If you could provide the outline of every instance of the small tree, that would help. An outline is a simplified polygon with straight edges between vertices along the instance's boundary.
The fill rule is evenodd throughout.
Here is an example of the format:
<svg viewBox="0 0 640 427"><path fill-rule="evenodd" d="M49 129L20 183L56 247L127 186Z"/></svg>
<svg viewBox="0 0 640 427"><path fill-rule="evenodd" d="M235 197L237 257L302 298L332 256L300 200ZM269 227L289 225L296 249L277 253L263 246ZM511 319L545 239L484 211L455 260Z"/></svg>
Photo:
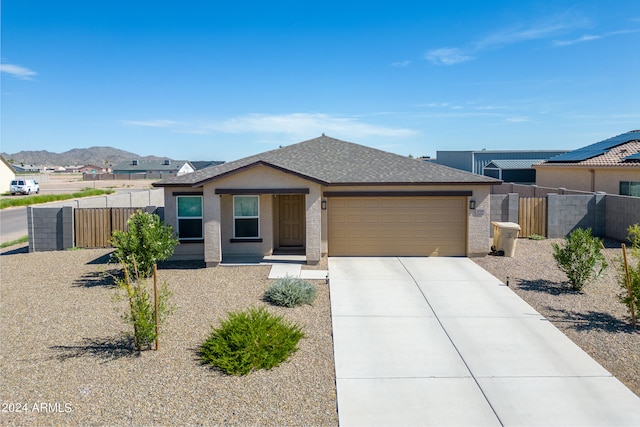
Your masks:
<svg viewBox="0 0 640 427"><path fill-rule="evenodd" d="M553 242L553 256L558 266L567 276L573 290L581 291L587 283L597 280L608 266L601 250L602 246L601 240L591 235L591 228L585 229L577 229L565 238L564 246Z"/></svg>
<svg viewBox="0 0 640 427"><path fill-rule="evenodd" d="M165 321L168 316L173 312L174 308L169 301L171 294L166 281L159 287L157 298L157 312L153 294L148 283L149 279L141 278L135 268L130 275L127 266L123 264L124 278L117 278L116 282L120 291L114 298L117 302L126 298L129 304L129 308L121 317L133 326L134 331L133 335L137 351L150 348L152 343L156 340L156 351L159 328Z"/></svg>
<svg viewBox="0 0 640 427"><path fill-rule="evenodd" d="M139 211L130 217L128 221L128 232L114 231L110 242L116 249L112 255L112 261L124 264L130 272L137 271L141 277L150 277L152 273L154 264L167 259L173 254L175 246L180 242L175 238L171 227L162 223L158 215Z"/></svg>
<svg viewBox="0 0 640 427"><path fill-rule="evenodd" d="M618 273L618 277L622 292L620 296L620 301L628 307L630 311L633 310L635 315L631 318L640 319L640 224L635 224L628 227L628 239L631 243L630 251L627 254L627 267L629 275L629 285L627 285L626 278L626 272L623 259L620 259Z"/></svg>

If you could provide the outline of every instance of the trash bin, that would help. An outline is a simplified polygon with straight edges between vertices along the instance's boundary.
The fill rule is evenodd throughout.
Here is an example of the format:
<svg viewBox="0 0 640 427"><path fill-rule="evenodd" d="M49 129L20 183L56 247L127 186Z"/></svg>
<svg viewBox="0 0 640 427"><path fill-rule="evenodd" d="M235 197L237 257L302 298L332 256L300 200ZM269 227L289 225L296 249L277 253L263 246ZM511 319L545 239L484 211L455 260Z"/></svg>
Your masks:
<svg viewBox="0 0 640 427"><path fill-rule="evenodd" d="M493 247L491 247L492 253L501 256L513 257L515 253L516 244L520 229L519 224L511 222L492 222L494 229Z"/></svg>

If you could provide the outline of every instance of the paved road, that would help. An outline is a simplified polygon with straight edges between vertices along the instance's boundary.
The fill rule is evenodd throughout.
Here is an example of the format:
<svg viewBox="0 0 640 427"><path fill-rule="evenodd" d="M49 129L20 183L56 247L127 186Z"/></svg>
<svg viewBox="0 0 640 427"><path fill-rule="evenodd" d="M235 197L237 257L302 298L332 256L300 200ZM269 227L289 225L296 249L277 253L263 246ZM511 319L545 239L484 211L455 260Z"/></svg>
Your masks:
<svg viewBox="0 0 640 427"><path fill-rule="evenodd" d="M11 208L0 210L0 243L4 243L22 238L28 234L27 229L26 207L20 207L16 208Z"/></svg>

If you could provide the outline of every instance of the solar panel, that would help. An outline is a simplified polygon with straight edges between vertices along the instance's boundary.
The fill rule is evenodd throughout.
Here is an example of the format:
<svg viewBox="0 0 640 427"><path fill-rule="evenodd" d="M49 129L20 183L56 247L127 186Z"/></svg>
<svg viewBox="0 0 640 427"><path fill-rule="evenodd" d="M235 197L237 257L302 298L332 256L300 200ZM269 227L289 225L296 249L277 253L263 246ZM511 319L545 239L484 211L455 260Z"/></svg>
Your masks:
<svg viewBox="0 0 640 427"><path fill-rule="evenodd" d="M560 162L577 162L589 159L605 153L614 147L625 143L631 141L640 139L640 132L636 131L632 131L587 146L567 153L552 157L548 161L549 163Z"/></svg>
<svg viewBox="0 0 640 427"><path fill-rule="evenodd" d="M640 160L640 152L639 152L632 155L625 157L624 160Z"/></svg>

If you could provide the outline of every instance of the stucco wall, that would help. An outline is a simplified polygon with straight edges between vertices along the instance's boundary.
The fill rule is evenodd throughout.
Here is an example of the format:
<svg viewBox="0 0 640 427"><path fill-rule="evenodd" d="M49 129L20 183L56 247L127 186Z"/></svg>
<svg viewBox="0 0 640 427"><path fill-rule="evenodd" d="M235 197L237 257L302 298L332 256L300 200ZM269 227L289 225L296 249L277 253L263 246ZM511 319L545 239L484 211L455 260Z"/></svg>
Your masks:
<svg viewBox="0 0 640 427"><path fill-rule="evenodd" d="M593 178L588 168L570 167L559 167L544 167L536 168L537 173L536 184L543 187L563 187L568 189L584 191L600 191L615 195L619 194L619 185L620 181L633 181L640 182L640 168L594 168L594 174ZM592 178L594 187L592 190Z"/></svg>

